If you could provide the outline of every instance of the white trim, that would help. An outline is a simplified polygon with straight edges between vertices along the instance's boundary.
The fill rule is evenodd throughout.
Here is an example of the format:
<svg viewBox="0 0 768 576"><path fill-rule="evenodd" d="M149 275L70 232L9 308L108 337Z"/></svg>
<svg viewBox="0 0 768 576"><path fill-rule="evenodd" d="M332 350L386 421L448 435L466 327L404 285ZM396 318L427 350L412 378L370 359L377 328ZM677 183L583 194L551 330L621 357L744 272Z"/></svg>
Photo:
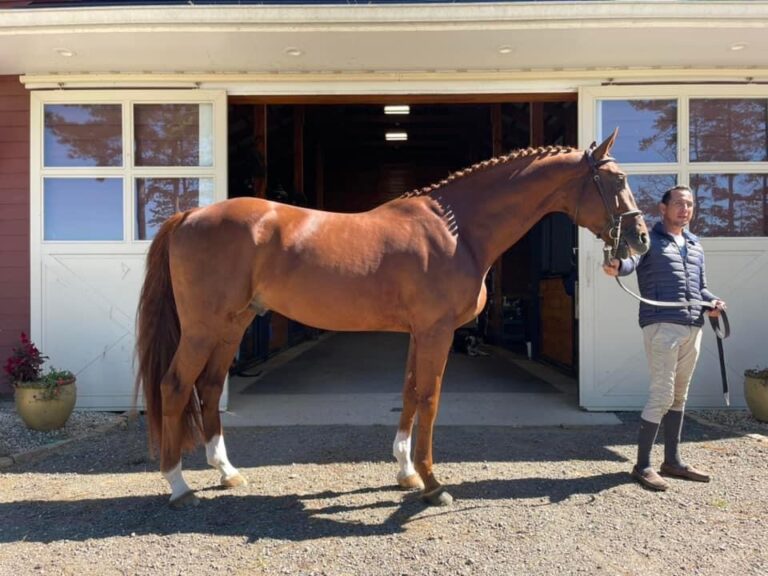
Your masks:
<svg viewBox="0 0 768 576"><path fill-rule="evenodd" d="M737 2L693 0L657 2L648 0L612 2L494 2L465 5L458 4L320 5L193 7L154 7L150 6L112 7L86 7L65 9L0 10L0 34L42 33L63 34L77 30L111 33L118 31L166 31L180 28L201 32L226 30L259 32L286 29L293 31L358 31L417 27L421 30L462 29L467 26L476 27L481 24L488 29L550 29L622 27L626 28L651 27L733 28L737 26L763 28L768 17L768 2L757 0Z"/></svg>
<svg viewBox="0 0 768 576"><path fill-rule="evenodd" d="M469 70L463 71L433 71L315 72L300 73L291 71L279 72L222 73L218 74L189 72L174 74L161 73L149 74L121 73L67 74L28 74L20 76L20 82L30 89L71 89L156 87L161 88L199 88L205 90L225 89L231 95L316 95L339 94L359 95L364 94L420 94L566 92L591 85L639 82L647 83L682 82L734 82L749 86L757 82L768 82L768 67L730 68L602 68L596 69L510 69L490 71ZM650 86L633 86L632 88L645 89Z"/></svg>

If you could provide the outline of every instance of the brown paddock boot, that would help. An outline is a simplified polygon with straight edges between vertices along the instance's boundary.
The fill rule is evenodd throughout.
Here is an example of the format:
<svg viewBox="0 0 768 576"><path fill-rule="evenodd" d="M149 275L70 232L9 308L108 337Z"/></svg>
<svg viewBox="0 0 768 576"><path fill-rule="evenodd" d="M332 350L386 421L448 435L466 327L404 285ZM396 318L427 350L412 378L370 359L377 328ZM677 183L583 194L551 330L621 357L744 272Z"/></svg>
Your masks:
<svg viewBox="0 0 768 576"><path fill-rule="evenodd" d="M636 466L634 466L631 473L632 478L644 487L650 490L657 491L665 491L669 488L669 484L650 466L641 470Z"/></svg>

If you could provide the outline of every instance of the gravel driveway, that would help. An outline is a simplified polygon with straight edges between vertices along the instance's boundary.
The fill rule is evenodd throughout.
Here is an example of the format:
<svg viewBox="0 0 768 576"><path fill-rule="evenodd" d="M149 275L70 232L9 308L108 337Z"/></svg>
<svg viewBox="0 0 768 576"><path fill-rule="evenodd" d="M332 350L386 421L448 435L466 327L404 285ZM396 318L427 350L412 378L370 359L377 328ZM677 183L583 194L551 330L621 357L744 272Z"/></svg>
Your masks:
<svg viewBox="0 0 768 576"><path fill-rule="evenodd" d="M217 473L207 467L201 450L186 459L187 478L202 500L197 509L175 513L166 508L167 490L154 462L147 459L145 433L140 420L98 436L66 444L42 460L0 470L0 574L99 574L304 574L362 575L473 574L638 574L765 575L768 571L768 442L760 437L691 421L685 432L684 456L716 476L710 485L675 480L667 493L650 493L631 482L628 473L633 456L637 414L620 414L624 424L615 427L575 428L437 427L435 438L436 471L456 499L450 508L426 508L414 494L394 489L395 465L389 451L395 430L384 427L281 427L232 429L227 435L229 456L251 483L232 492L216 489Z"/></svg>

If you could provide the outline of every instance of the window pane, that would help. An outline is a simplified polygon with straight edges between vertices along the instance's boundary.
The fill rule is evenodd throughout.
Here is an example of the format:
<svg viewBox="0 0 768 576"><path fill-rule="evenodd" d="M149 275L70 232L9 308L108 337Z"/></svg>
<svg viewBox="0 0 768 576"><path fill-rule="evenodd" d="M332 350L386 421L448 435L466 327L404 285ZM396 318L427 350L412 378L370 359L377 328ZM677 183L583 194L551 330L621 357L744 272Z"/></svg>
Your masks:
<svg viewBox="0 0 768 576"><path fill-rule="evenodd" d="M213 166L212 104L147 104L134 107L136 166Z"/></svg>
<svg viewBox="0 0 768 576"><path fill-rule="evenodd" d="M123 207L122 178L45 178L44 183L44 239L49 241L66 240L123 240Z"/></svg>
<svg viewBox="0 0 768 576"><path fill-rule="evenodd" d="M600 111L602 138L606 138L619 126L619 135L610 155L625 163L677 162L677 100L605 100L600 102Z"/></svg>
<svg viewBox="0 0 768 576"><path fill-rule="evenodd" d="M696 210L691 228L694 233L706 236L768 236L768 231L766 219L768 214L768 174L700 174L691 176L691 186L695 195Z"/></svg>
<svg viewBox="0 0 768 576"><path fill-rule="evenodd" d="M122 166L122 128L121 105L73 105L45 104L44 109L44 166L52 167Z"/></svg>
<svg viewBox="0 0 768 576"><path fill-rule="evenodd" d="M667 174L663 175L629 175L629 184L640 210L644 211L644 215L649 226L651 226L653 221L660 219L660 213L658 209L658 205L661 200L663 193L677 183L676 175L672 174Z"/></svg>
<svg viewBox="0 0 768 576"><path fill-rule="evenodd" d="M709 162L768 161L768 99L691 99L690 104L690 161Z"/></svg>
<svg viewBox="0 0 768 576"><path fill-rule="evenodd" d="M187 210L195 207L213 204L214 190L212 179L181 178L137 178L136 183L136 208L137 219L136 238L142 240L152 239L155 235L164 221L175 213Z"/></svg>

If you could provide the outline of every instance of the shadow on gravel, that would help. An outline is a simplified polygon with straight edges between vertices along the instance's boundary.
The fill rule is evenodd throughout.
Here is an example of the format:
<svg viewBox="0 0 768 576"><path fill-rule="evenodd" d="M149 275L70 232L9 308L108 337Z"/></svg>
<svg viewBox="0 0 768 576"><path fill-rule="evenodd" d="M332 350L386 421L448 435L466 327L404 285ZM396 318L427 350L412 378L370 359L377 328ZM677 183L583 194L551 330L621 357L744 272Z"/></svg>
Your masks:
<svg viewBox="0 0 768 576"><path fill-rule="evenodd" d="M133 473L157 473L156 494L62 500L52 493L48 499L0 503L0 543L25 541L48 542L149 534L160 535L182 533L238 536L253 542L266 538L299 541L331 537L390 535L404 531L408 522L437 515L466 513L473 506L486 506L488 501L532 500L531 506L557 504L577 496L577 505L603 492L631 481L626 471L575 478L545 478L537 476L466 481L448 485L448 490L461 502L473 502L444 509L426 508L414 493L403 494L392 486L363 486L348 492L325 491L312 494L275 496L202 489L200 507L181 513L168 510L164 484L155 461L148 460L145 433L141 421L101 436L70 444L39 461L5 470L4 475L76 473L73 482L99 482L98 474L118 475L129 495ZM622 415L622 426L569 429L524 429L493 427L439 428L435 437L435 461L439 471L440 463L493 462L627 461L615 447L634 447L638 415ZM257 476L259 466L289 466L293 463L391 462L394 475L395 465L390 452L394 431L386 427L335 427L290 427L234 429L227 436L228 450L234 464ZM692 422L686 430L685 442L706 442L735 435ZM202 449L184 459L184 469L208 469Z"/></svg>
<svg viewBox="0 0 768 576"><path fill-rule="evenodd" d="M469 509L455 506L434 510L423 504L416 493L403 494L389 485L346 492L327 491L316 494L275 497L229 493L216 494L214 498L204 498L197 508L181 512L170 511L166 505L166 496L127 497L70 501L31 501L0 504L0 517L4 518L0 531L0 543L27 542L84 541L90 539L142 535L201 534L244 537L253 542L266 538L295 541L302 541L333 537L392 535L404 531L407 524L427 511L429 516L467 513ZM539 478L469 482L447 487L453 494L465 501L497 499L548 499L550 503L557 503L575 495L594 495L629 481L628 475L615 473L584 478L555 480ZM345 514L357 511L373 511L377 509L392 510L383 522L367 524L359 521L345 519ZM332 501L368 493L377 501L353 506ZM330 500L326 506L316 506Z"/></svg>

